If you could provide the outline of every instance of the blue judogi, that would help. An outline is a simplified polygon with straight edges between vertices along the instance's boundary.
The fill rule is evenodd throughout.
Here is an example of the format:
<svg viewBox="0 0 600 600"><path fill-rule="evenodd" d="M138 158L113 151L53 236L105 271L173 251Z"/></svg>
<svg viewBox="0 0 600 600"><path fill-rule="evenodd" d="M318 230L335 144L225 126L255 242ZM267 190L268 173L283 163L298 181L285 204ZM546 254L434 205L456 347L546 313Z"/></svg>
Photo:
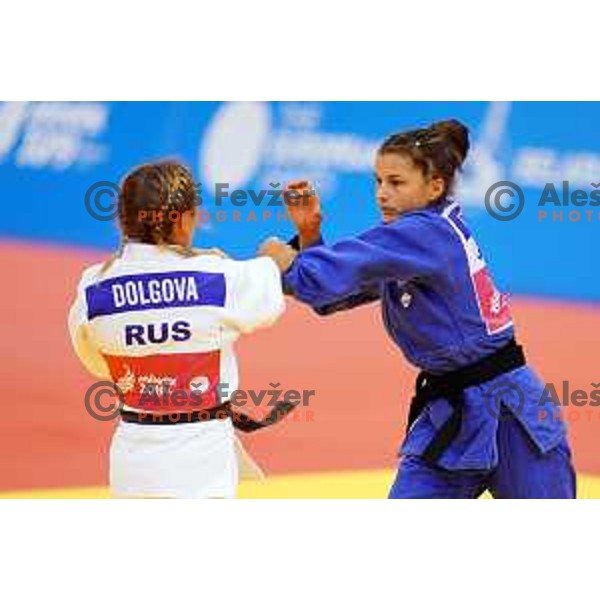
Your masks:
<svg viewBox="0 0 600 600"><path fill-rule="evenodd" d="M357 236L329 246L320 243L302 251L283 277L284 288L298 299L310 305L321 315L380 300L386 330L410 363L432 374L444 374L472 364L502 348L515 336L507 298L495 288L484 259L461 214L460 206L452 199L444 199L423 209L407 213L390 223L379 225ZM430 402L410 429L401 448L404 458L389 497L436 497L441 488L447 496L450 488L443 481L477 477L478 485L456 488L458 497L470 496L482 483L498 491L498 496L570 497L574 495L574 479L564 426L554 405L539 405L544 385L531 368L524 366L479 385L464 390L463 420L458 435L432 467L419 458L452 413L452 407L444 397ZM510 471L522 473L517 483L502 476L508 460L528 467ZM530 479L527 488L519 485L524 477ZM510 438L511 443L503 447L498 440ZM507 410L515 419L506 419Z"/></svg>

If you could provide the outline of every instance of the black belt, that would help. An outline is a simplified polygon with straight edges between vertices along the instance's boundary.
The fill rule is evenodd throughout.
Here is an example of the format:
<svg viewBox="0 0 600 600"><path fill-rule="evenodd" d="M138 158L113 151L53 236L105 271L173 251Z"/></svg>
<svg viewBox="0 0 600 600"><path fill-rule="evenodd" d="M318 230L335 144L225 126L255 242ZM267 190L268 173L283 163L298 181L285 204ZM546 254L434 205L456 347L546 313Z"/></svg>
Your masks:
<svg viewBox="0 0 600 600"><path fill-rule="evenodd" d="M411 402L408 419L407 432L425 408L429 402L437 399L444 398L449 401L453 409L451 416L436 434L422 454L422 458L428 463L433 465L458 435L462 424L464 403L463 392L466 388L479 385L525 365L526 361L522 347L513 339L497 351L472 364L450 372L438 375L434 375L424 371L419 374L416 380L415 395Z"/></svg>
<svg viewBox="0 0 600 600"><path fill-rule="evenodd" d="M299 402L280 401L275 403L274 407L264 419L257 420L246 414L238 411L232 407L230 402L225 402L212 408L186 413L179 412L165 413L149 413L130 411L124 409L120 411L120 416L124 422L148 425L171 425L204 421L232 419L234 427L245 433L251 433L276 423L298 406Z"/></svg>

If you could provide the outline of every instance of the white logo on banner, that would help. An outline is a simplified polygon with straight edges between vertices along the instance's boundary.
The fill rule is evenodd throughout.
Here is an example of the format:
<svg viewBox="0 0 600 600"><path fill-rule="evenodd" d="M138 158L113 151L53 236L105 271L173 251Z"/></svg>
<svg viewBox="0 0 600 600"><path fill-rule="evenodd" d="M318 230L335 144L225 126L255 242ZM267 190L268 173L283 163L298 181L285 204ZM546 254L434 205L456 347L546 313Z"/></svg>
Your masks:
<svg viewBox="0 0 600 600"><path fill-rule="evenodd" d="M464 174L459 180L457 197L463 202L483 207L486 192L497 181L510 180L522 187L542 188L549 182L558 182L566 180L574 184L585 186L597 180L600 172L600 154L584 151L562 152L554 148L546 147L524 147L511 150L508 124L512 106L511 102L490 102L482 123L479 134L466 162Z"/></svg>
<svg viewBox="0 0 600 600"><path fill-rule="evenodd" d="M10 162L19 167L42 169L65 170L76 165L102 163L108 159L108 150L106 146L98 142L97 138L106 131L108 124L109 110L106 104L95 102L5 102L0 104L0 162Z"/></svg>
<svg viewBox="0 0 600 600"><path fill-rule="evenodd" d="M206 181L213 186L217 183L229 183L232 188L237 188L242 186L253 177L259 165L271 126L271 117L268 105L256 102L235 102L222 105L213 119L204 137L201 152L201 171Z"/></svg>
<svg viewBox="0 0 600 600"><path fill-rule="evenodd" d="M199 171L211 188L217 183L228 183L231 189L243 187L256 180L265 185L271 182L282 182L299 177L304 177L316 183L320 193L331 193L335 190L337 174L345 173L363 173L372 171L376 148L380 142L349 133L329 133L319 130L324 111L323 105L316 103L282 103L277 105L255 102L234 102L223 104L213 118L201 141L199 156Z"/></svg>
<svg viewBox="0 0 600 600"><path fill-rule="evenodd" d="M329 133L320 129L327 103L285 103L234 102L223 104L215 114L201 141L199 156L199 171L211 188L217 183L228 183L231 189L242 188L250 184L266 185L271 182L283 182L300 177L311 180L325 199L335 193L339 176L345 174L360 175L372 172L375 154L381 140L369 139L353 133ZM510 179L523 186L543 187L546 182L566 180L583 184L595 181L600 170L600 155L584 151L560 152L552 148L538 147L512 148L510 144L509 121L513 106L511 102L489 102L463 171L457 183L457 196L463 203L483 207L486 192L495 182Z"/></svg>

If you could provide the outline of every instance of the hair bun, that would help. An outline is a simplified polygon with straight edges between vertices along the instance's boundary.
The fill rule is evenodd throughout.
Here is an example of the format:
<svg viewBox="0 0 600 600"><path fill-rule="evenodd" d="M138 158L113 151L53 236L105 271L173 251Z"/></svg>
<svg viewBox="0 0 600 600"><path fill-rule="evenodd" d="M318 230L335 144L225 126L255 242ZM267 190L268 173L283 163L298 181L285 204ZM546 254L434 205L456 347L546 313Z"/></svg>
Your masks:
<svg viewBox="0 0 600 600"><path fill-rule="evenodd" d="M455 119L451 119L438 122L431 125L430 130L446 138L448 142L460 157L460 165L464 161L470 148L469 135L469 129L462 123Z"/></svg>

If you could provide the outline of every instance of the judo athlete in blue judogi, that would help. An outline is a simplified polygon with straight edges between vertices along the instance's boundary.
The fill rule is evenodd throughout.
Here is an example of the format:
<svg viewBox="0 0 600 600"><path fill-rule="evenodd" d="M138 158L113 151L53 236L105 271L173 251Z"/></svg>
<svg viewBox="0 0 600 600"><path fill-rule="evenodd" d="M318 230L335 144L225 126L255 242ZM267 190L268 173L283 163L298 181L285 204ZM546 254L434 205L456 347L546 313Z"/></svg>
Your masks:
<svg viewBox="0 0 600 600"><path fill-rule="evenodd" d="M359 235L327 246L320 236L320 203L307 182L297 182L287 187L304 196L302 200L287 197L289 213L299 233L289 245L273 237L264 243L260 252L275 259L282 271L285 290L323 315L377 301L381 303L383 320L388 333L410 363L421 369L410 411L406 437L401 447L399 468L389 498L475 498L487 489L496 498L575 498L575 476L565 429L556 406L540 405L544 384L527 364L522 347L517 342L506 296L496 289L480 250L461 215L460 206L451 197L454 176L466 157L469 145L467 128L457 121L445 121L426 128L390 136L381 147L376 158L377 199L383 223Z"/></svg>

